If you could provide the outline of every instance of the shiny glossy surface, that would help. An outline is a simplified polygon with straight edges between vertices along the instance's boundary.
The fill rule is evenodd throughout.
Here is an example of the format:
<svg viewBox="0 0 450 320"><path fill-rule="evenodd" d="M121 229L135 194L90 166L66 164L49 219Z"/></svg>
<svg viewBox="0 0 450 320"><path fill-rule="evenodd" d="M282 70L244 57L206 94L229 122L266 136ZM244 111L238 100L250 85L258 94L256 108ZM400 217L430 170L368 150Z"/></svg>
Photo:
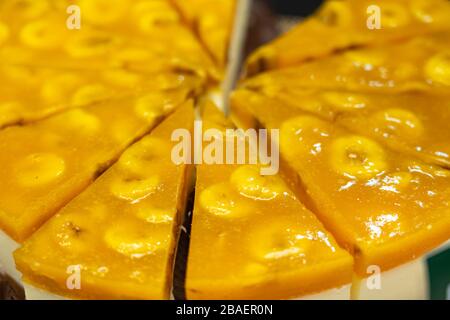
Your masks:
<svg viewBox="0 0 450 320"><path fill-rule="evenodd" d="M306 187L319 216L338 239L343 242L356 257L356 271L362 275L366 274L366 266L377 263L384 271L416 257L446 240L450 237L450 171L389 150L370 138L353 133L295 108L277 105L275 113L271 101L259 95L236 92L233 98L235 106L245 104L264 126L271 128L280 128L280 139L281 153L291 167L298 173Z"/></svg>
<svg viewBox="0 0 450 320"><path fill-rule="evenodd" d="M19 123L28 123L71 108L88 106L97 102L145 93L152 92L156 94L160 90L184 88L197 92L201 90L204 84L200 77L179 73L166 73L152 74L133 72L120 69L113 69L96 72L90 71L65 70L9 65L0 65L0 80L3 84L0 90L0 128L6 126Z"/></svg>
<svg viewBox="0 0 450 320"><path fill-rule="evenodd" d="M196 197L193 218L186 285L188 299L238 299L291 298L340 286L350 282L352 267L352 258L338 246L333 238L311 212L306 209L297 199L280 176L261 176L259 165L200 165L197 169ZM211 118L207 110L203 116L206 121ZM222 128L220 121L217 127Z"/></svg>
<svg viewBox="0 0 450 320"><path fill-rule="evenodd" d="M220 73L191 31L184 26L177 11L170 2L165 0L151 1L142 0L136 1L115 0L111 3L103 0L81 0L75 1L59 0L53 1L45 0L33 1L11 0L0 4L0 56L4 63L13 63L28 64L49 67L58 67L86 69L98 69L116 67L152 72L184 69L195 72L204 77L218 78ZM81 29L68 29L67 24L69 15L66 11L70 4L78 5L82 14ZM167 41L167 39L178 39L175 41Z"/></svg>
<svg viewBox="0 0 450 320"><path fill-rule="evenodd" d="M236 2L235 0L192 0L188 1L182 0L173 0L178 7L190 25L197 29L201 39L212 55L217 63L222 67L227 63L228 45L232 31Z"/></svg>
<svg viewBox="0 0 450 320"><path fill-rule="evenodd" d="M395 1L385 0L374 1L366 0L327 0L314 16L310 17L287 33L259 49L251 55L247 62L247 74L251 75L268 70L300 65L306 61L326 56L340 50L348 49L357 46L370 46L399 41L403 39L442 30L450 30L450 22L448 18L450 14L450 4L445 0L399 0ZM323 41L317 39L328 39Z"/></svg>
<svg viewBox="0 0 450 320"><path fill-rule="evenodd" d="M26 238L59 209L85 188L100 173L110 165L130 143L150 130L166 115L186 100L188 91L184 89L166 91L166 100L148 101L146 108L156 116L151 119L130 111L143 97L127 98L92 105L83 109L73 109L28 126L20 127L10 127L0 131L0 146L3 151L0 156L2 183L0 194L0 225L11 237L20 242Z"/></svg>
<svg viewBox="0 0 450 320"><path fill-rule="evenodd" d="M17 261L25 275L25 281L50 292L74 298L121 298L168 299L175 242L175 232L184 201L182 197L185 168L174 167L166 155L171 152L165 140L147 138L138 146L128 147L148 132L189 98L198 98L221 79L232 18L231 0L223 2L227 18L226 28L222 29L225 11L221 11L219 22L215 5L204 11L203 5L196 8L202 37L197 33L196 22L186 20L170 0L0 0L0 143L1 149L0 228L4 234L21 243L39 229L39 235L25 246ZM82 265L82 292L69 291L65 285L69 265ZM174 125L193 124L190 105ZM64 211L41 230L41 226L63 207ZM123 157L107 174L102 175L125 150ZM77 9L79 5L81 28L76 29Z"/></svg>
<svg viewBox="0 0 450 320"><path fill-rule="evenodd" d="M183 128L191 131L193 123L193 112L192 103L183 106L148 135L127 150L119 161L32 236L15 255L16 261L26 280L34 285L65 296L77 298L126 299L168 299L171 282L171 274L176 236L186 200L188 167L184 165L175 165L171 160L171 149L174 144L171 140L173 130ZM67 268L74 265L81 267L81 290L69 290L66 286Z"/></svg>
<svg viewBox="0 0 450 320"><path fill-rule="evenodd" d="M416 90L421 91L440 91L448 94L450 90L450 66L449 62L450 42L450 32L444 32L422 37L414 38L406 42L371 48L350 50L296 67L283 69L262 74L244 81L243 85L249 88L257 88L265 86L287 86L330 89L347 89L368 92L400 92Z"/></svg>
<svg viewBox="0 0 450 320"><path fill-rule="evenodd" d="M312 89L301 89L293 86L287 87L268 86L259 88L259 92L271 98L274 110L280 104L285 104L313 114L361 134L370 136L394 150L399 150L421 158L425 161L432 163L450 167L450 131L449 127L450 119L450 102L447 95L415 92L400 94L364 93L345 91L336 91Z"/></svg>

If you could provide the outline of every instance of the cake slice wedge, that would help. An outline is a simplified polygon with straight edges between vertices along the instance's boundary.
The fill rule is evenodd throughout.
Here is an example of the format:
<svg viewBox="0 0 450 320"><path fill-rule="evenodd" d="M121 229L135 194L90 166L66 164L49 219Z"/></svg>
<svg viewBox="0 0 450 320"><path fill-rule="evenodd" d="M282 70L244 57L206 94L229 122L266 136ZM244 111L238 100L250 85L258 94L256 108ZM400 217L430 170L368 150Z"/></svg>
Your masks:
<svg viewBox="0 0 450 320"><path fill-rule="evenodd" d="M181 89L172 91L157 91L136 97L130 97L94 105L81 109L74 109L24 127L10 127L0 131L0 145L3 151L0 156L2 183L0 194L0 228L18 242L25 240L44 222L82 190L109 166L131 143L151 130L162 118L184 102L190 94L189 90Z"/></svg>
<svg viewBox="0 0 450 320"><path fill-rule="evenodd" d="M246 65L247 76L252 76L265 71L295 66L342 51L353 48L377 46L400 42L407 39L434 32L450 29L450 23L448 17L450 13L450 4L445 0L399 0L395 1L385 0L372 1L368 0L327 0L314 15L301 22L290 31L255 51L249 58Z"/></svg>
<svg viewBox="0 0 450 320"><path fill-rule="evenodd" d="M226 65L228 57L228 47L232 33L234 16L237 0L193 0L189 1L177 0L171 0L174 4L181 12L184 18L195 32L199 35L200 39L213 57L217 64L223 67Z"/></svg>
<svg viewBox="0 0 450 320"><path fill-rule="evenodd" d="M450 171L439 166L427 164L413 157L387 149L368 137L353 133L339 126L307 113L297 108L291 108L281 104L274 108L270 101L249 96L238 91L233 97L233 108L247 108L257 119L262 126L272 129L280 129L280 151L294 184L299 184L305 187L309 200L308 205L337 239L340 244L352 253L355 259L355 271L356 279L364 279L371 275L373 270L385 272L415 261L447 241L450 237ZM411 292L400 290L398 297L410 297Z"/></svg>
<svg viewBox="0 0 450 320"><path fill-rule="evenodd" d="M243 90L239 93L243 99L260 99L260 103L270 103L275 111L282 104L307 112L344 127L354 132L369 136L393 150L399 150L430 163L450 167L450 131L447 126L450 121L450 102L447 95L429 93L413 92L398 94L364 93L349 91L292 88L288 87L261 87L258 92L262 95Z"/></svg>
<svg viewBox="0 0 450 320"><path fill-rule="evenodd" d="M197 182L186 279L186 295L188 299L292 299L313 297L320 298L320 293L325 298L348 299L352 270L352 257L338 246L334 239L312 213L306 209L289 188L280 175L266 176L261 175L262 164L214 164L210 165L202 164L197 167ZM227 129L233 129L230 125L214 106L209 104L203 113L204 129L215 129L211 132L220 144Z"/></svg>
<svg viewBox="0 0 450 320"><path fill-rule="evenodd" d="M176 142L172 142L173 131L183 129L191 132L194 118L192 102L187 102L160 124L153 132L129 148L121 157L118 162L109 169L88 188L61 210L30 238L15 253L17 267L22 272L28 299L32 299L33 287L61 297L80 299L169 299L172 281L173 257L186 202L192 169L187 163L174 163L171 157ZM68 285L72 270L79 270L79 288Z"/></svg>
<svg viewBox="0 0 450 320"><path fill-rule="evenodd" d="M271 86L297 88L319 88L331 90L344 89L361 92L370 92L395 93L409 91L439 92L449 94L450 82L450 31L433 33L433 34L383 46L349 50L301 65L267 72L243 81L242 86L252 89Z"/></svg>
<svg viewBox="0 0 450 320"><path fill-rule="evenodd" d="M177 12L167 1L117 1L113 4L103 0L89 0L87 1L62 1L56 2L38 1L47 5L41 6L25 1L9 1L0 8L0 57L3 63L29 65L44 67L85 69L94 70L122 67L126 69L153 72L183 70L196 73L205 78L217 79L220 73L191 30L181 22ZM79 5L80 28L71 27L72 15L67 13L69 5ZM175 20L164 20L171 15Z"/></svg>
<svg viewBox="0 0 450 320"><path fill-rule="evenodd" d="M39 120L68 109L85 107L95 103L153 91L186 88L196 92L200 91L205 84L202 78L191 74L172 72L156 74L141 73L128 71L124 69L111 69L98 71L45 68L13 65L0 65L0 80L3 84L0 90L0 128L16 124L24 124Z"/></svg>

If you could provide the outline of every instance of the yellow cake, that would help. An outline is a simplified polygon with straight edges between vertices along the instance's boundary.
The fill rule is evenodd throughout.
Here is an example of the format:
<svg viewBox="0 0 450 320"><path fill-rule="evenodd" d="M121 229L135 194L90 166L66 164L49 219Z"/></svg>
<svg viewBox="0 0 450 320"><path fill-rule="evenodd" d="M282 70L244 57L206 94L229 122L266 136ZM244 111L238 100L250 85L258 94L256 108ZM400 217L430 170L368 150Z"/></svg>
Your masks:
<svg viewBox="0 0 450 320"><path fill-rule="evenodd" d="M305 62L355 47L378 46L388 43L400 42L405 39L437 31L450 30L450 3L445 0L379 0L375 1L367 0L327 0L315 14L296 26L290 31L252 53L246 64L246 72L249 76L269 70L299 65Z"/></svg>
<svg viewBox="0 0 450 320"><path fill-rule="evenodd" d="M280 105L287 105L318 116L324 119L345 127L354 132L369 136L394 150L399 150L421 158L425 161L450 168L450 131L447 126L450 121L450 102L447 95L415 92L399 94L363 93L359 92L293 88L289 87L261 87L258 92L263 95L254 94L250 91L242 91L242 95L248 94L247 99L261 99L261 103L270 101L273 110L277 110Z"/></svg>
<svg viewBox="0 0 450 320"><path fill-rule="evenodd" d="M186 20L199 34L200 38L217 63L223 67L227 62L228 46L231 36L236 5L237 0L192 0L188 1L180 0L172 0L179 9Z"/></svg>
<svg viewBox="0 0 450 320"><path fill-rule="evenodd" d="M307 210L291 191L279 175L262 176L260 172L261 165L210 165L204 164L197 166L197 183L186 278L186 294L188 299L284 299L295 298L343 286L351 282L352 262L350 255L340 248L333 238L311 212ZM203 114L203 119L207 122L203 130L214 128L219 133L231 128L216 112L210 104ZM216 139L224 139L220 134Z"/></svg>
<svg viewBox="0 0 450 320"><path fill-rule="evenodd" d="M238 90L233 96L233 107L238 108L246 107L265 128L280 128L280 146L281 154L293 176L298 175L298 182L304 186L309 197L309 205L341 244L355 256L355 272L362 277L367 276L367 268L375 264L385 271L412 260L431 250L450 238L450 205L449 201L450 183L450 171L438 166L429 165L413 157L389 150L368 137L356 134L330 122L321 119L297 108L292 108L278 103L275 110L271 100L257 94Z"/></svg>
<svg viewBox="0 0 450 320"><path fill-rule="evenodd" d="M194 115L191 101L186 103L148 135L128 149L119 160L88 188L65 207L28 240L23 245L15 254L17 267L23 274L23 279L27 284L50 291L61 296L82 299L168 299L170 293L174 255L181 220L183 216L188 191L191 168L186 163L175 164L171 159L172 148L175 144L171 139L172 132L176 129L192 130ZM71 266L78 266L80 271L79 289L67 286L68 271Z"/></svg>
<svg viewBox="0 0 450 320"><path fill-rule="evenodd" d="M110 165L130 144L153 128L163 116L185 101L189 91L180 89L173 92L157 92L134 98L126 98L94 105L81 109L74 109L50 118L25 127L11 127L0 131L0 145L3 151L0 156L2 183L0 194L0 226L10 237L19 242L23 241L43 223L80 192Z"/></svg>
<svg viewBox="0 0 450 320"><path fill-rule="evenodd" d="M298 66L267 72L245 80L242 85L247 88L274 87L300 87L330 89L332 90L343 89L366 92L387 92L396 93L414 90L450 93L450 32L434 33L426 37L417 37L402 43L397 43L380 47L349 50L335 55Z"/></svg>
<svg viewBox="0 0 450 320"><path fill-rule="evenodd" d="M205 84L201 78L190 74L172 72L152 74L132 72L120 69L109 69L96 72L85 70L64 70L22 66L0 65L0 80L3 84L0 90L0 128L18 123L23 124L42 119L54 114L71 108L88 106L94 103L153 91L183 88L188 88L196 93L200 92Z"/></svg>
<svg viewBox="0 0 450 320"><path fill-rule="evenodd" d="M232 119L237 127L279 129L280 141L273 139L270 152L281 146L280 173L272 176L263 175L264 163L218 164L197 163L197 176L185 289L187 299L342 299L368 297L364 281L378 267L384 290L371 292L373 297L425 298L426 256L450 239L450 133L448 129L450 85L450 3L445 0L328 0L316 13L279 38L252 53L244 65L242 81L231 99ZM17 248L15 259L29 299L169 299L173 277L173 265L180 223L183 218L194 165L174 161L175 129L195 135L191 156L198 161L198 123L194 123L193 105L209 134L200 145L206 151L208 139L221 143L232 123L207 100L212 97L227 111L227 96L239 72L241 41L247 25L248 1L217 0L0 0L0 176L0 271L21 282L11 254ZM239 139L235 131L226 138ZM245 153L256 150L246 146Z"/></svg>
<svg viewBox="0 0 450 320"><path fill-rule="evenodd" d="M118 67L149 72L156 72L172 70L188 70L204 77L218 78L220 73L191 31L181 22L177 10L166 0L144 0L136 1L116 0L112 2L103 0L53 1L44 0L36 1L8 0L2 5L0 13L0 57L4 63L24 64L48 67L87 69L100 69ZM79 29L70 27L73 19L67 11L71 4L78 5L81 23ZM176 39L176 41L167 41L167 39Z"/></svg>

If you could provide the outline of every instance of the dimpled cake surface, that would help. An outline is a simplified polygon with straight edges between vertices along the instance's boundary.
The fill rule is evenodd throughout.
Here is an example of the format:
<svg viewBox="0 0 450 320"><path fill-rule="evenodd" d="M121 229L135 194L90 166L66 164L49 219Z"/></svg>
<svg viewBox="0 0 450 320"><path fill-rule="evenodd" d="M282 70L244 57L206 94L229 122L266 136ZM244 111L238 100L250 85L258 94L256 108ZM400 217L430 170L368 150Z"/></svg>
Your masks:
<svg viewBox="0 0 450 320"><path fill-rule="evenodd" d="M235 92L233 98L235 106L245 103L250 111L266 128L280 128L280 149L289 166L298 174L304 184L311 201L317 209L316 213L327 227L346 248L355 255L357 273L364 276L367 266L372 264L379 265L384 271L417 257L435 247L449 238L450 222L450 171L442 167L428 164L412 157L387 149L373 139L357 134L296 108L292 108L282 105L276 105L277 112L271 112L274 105L270 99L259 94L242 90Z"/></svg>
<svg viewBox="0 0 450 320"><path fill-rule="evenodd" d="M314 215L302 205L279 175L265 176L260 173L261 165L218 165L199 165L197 169L197 183L186 282L186 290L188 299L244 299L293 298L342 286L351 282L352 260L350 255L338 246L332 235L328 233ZM227 128L210 106L203 114L203 119L208 122L208 127L222 130Z"/></svg>
<svg viewBox="0 0 450 320"><path fill-rule="evenodd" d="M378 92L395 93L409 91L421 91L449 93L450 81L450 30L425 36L410 39L402 43L396 43L378 47L348 50L334 55L296 66L267 72L248 79L243 82L242 86L247 88L254 89L273 86L318 88L327 89L353 90L363 92Z"/></svg>
<svg viewBox="0 0 450 320"><path fill-rule="evenodd" d="M407 92L400 94L367 93L343 90L326 90L311 88L266 86L259 88L259 92L270 99L274 109L279 105L284 104L310 113L361 134L369 136L394 150L400 150L413 156L419 157L425 161L450 168L450 130L448 130L448 124L450 120L450 102L446 95L427 92Z"/></svg>
<svg viewBox="0 0 450 320"><path fill-rule="evenodd" d="M201 76L218 79L220 72L189 28L183 24L177 10L169 1L163 0L154 1L142 0L137 1L117 0L111 2L103 0L54 1L46 0L10 0L0 4L0 56L5 63L33 65L45 67L71 68L96 70L110 68L120 68L150 72L158 72L172 70L188 70ZM77 5L82 16L79 28L68 27L68 15L66 11L70 5ZM172 38L178 41L165 41Z"/></svg>
<svg viewBox="0 0 450 320"><path fill-rule="evenodd" d="M326 0L316 13L283 35L252 53L246 63L246 72L249 77L265 71L299 65L303 63L356 47L363 47L380 46L390 43L394 43L418 36L431 33L450 29L450 3L445 0L379 0L375 2L370 0ZM327 39L327 41L317 41L317 39Z"/></svg>
<svg viewBox="0 0 450 320"><path fill-rule="evenodd" d="M189 169L186 164L176 164L171 161L171 149L174 144L171 140L172 131L179 128L192 129L194 116L191 100L182 106L151 133L129 148L118 161L89 187L63 209L30 238L24 244L15 254L16 262L26 281L36 286L67 297L85 299L168 299L170 286L173 258L179 225L186 201ZM80 290L70 290L65 283L68 277L67 270L72 266L77 266L80 271Z"/></svg>
<svg viewBox="0 0 450 320"><path fill-rule="evenodd" d="M100 71L46 68L17 65L1 65L0 70L0 80L3 84L0 90L0 128L17 124L25 124L37 121L67 109L85 107L100 102L148 92L182 88L180 87L191 88L193 92L198 92L204 85L204 81L199 77L180 72L146 73L133 72L122 69L109 69Z"/></svg>
<svg viewBox="0 0 450 320"><path fill-rule="evenodd" d="M1 172L3 187L0 193L0 225L14 240L21 242L64 205L80 192L111 164L130 144L153 128L161 118L185 100L189 91L185 89L178 89L172 92L156 92L133 98L125 98L93 105L82 109L73 109L42 121L23 127L10 127L0 131L0 145L3 150L9 150L0 154Z"/></svg>

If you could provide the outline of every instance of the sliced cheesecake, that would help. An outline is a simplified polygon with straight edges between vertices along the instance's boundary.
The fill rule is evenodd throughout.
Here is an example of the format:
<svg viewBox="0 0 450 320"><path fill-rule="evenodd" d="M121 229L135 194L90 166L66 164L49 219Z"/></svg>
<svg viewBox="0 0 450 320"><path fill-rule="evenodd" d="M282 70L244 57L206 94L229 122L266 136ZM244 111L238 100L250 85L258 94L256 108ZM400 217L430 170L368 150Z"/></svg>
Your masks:
<svg viewBox="0 0 450 320"><path fill-rule="evenodd" d="M250 76L269 70L299 65L305 62L355 47L367 47L399 42L407 38L414 37L432 32L450 29L450 3L445 0L399 0L395 1L385 0L372 1L368 0L328 0L319 8L318 12L295 27L290 31L252 53L247 62L246 73Z"/></svg>
<svg viewBox="0 0 450 320"><path fill-rule="evenodd" d="M186 202L191 174L191 167L185 163L174 163L172 157L172 150L176 143L172 139L172 135L175 130L192 131L194 117L192 102L187 102L172 115L160 124L153 132L129 148L114 165L28 239L15 254L17 267L22 272L28 299L38 298L47 298L51 294L61 297L80 299L169 299L172 282L173 257ZM74 289L69 280L75 267L79 269L79 287ZM36 288L41 289L40 295L35 296Z"/></svg>
<svg viewBox="0 0 450 320"><path fill-rule="evenodd" d="M439 166L427 164L413 157L387 149L369 137L357 134L305 112L298 108L292 108L282 104L273 105L271 100L239 92L233 96L233 106L240 109L245 105L262 126L272 129L280 129L280 151L294 183L305 187L309 200L309 205L342 245L353 254L355 261L355 269L356 279L369 277L374 266L383 272L390 270L413 261L447 241L450 237L450 171ZM397 298L407 297L410 292L399 290Z"/></svg>
<svg viewBox="0 0 450 320"><path fill-rule="evenodd" d="M186 294L188 299L290 299L314 297L319 299L321 292L323 298L348 299L352 270L352 257L338 246L334 239L312 213L305 208L285 183L280 175L263 176L260 171L263 165L238 165L204 164L197 167L197 183L186 278ZM203 113L204 129L215 129L215 138L218 143L222 143L226 129L233 129L212 105L208 105Z"/></svg>

